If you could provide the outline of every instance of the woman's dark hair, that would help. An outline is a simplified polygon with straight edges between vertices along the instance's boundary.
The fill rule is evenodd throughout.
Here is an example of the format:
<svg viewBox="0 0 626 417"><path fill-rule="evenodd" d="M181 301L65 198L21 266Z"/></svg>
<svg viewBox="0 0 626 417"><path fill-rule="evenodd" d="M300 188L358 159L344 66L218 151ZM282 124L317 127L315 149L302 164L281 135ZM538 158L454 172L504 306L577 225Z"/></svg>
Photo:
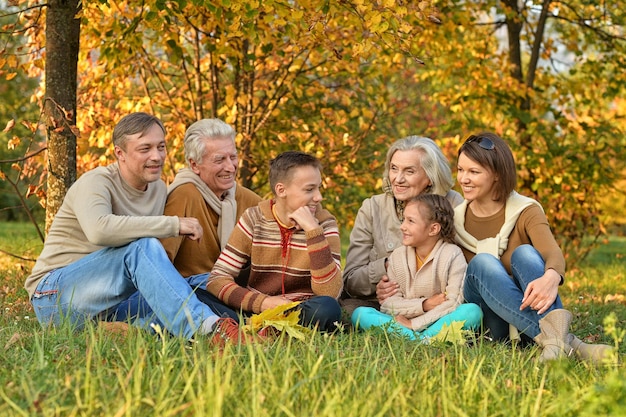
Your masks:
<svg viewBox="0 0 626 417"><path fill-rule="evenodd" d="M495 133L489 132L482 132L474 135L470 135L459 149L458 156L462 154L490 171L499 180L494 183L496 201L505 201L513 190L515 190L517 183L517 178L515 162L511 149L505 141Z"/></svg>

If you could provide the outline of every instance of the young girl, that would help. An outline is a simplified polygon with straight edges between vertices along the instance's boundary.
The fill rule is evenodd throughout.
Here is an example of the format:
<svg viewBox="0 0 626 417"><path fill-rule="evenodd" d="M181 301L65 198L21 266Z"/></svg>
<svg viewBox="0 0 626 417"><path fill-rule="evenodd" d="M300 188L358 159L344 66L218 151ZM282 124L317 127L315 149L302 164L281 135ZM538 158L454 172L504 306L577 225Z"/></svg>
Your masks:
<svg viewBox="0 0 626 417"><path fill-rule="evenodd" d="M376 326L383 326L392 332L401 332L413 340L430 338L438 334L444 325L454 322L464 322L463 329L478 329L482 318L482 312L476 304L463 304L463 285L465 272L467 265L461 249L454 243L454 212L450 203L445 197L433 194L421 194L408 201L404 210L404 219L401 226L402 238L402 246L394 250L388 259L387 268L389 279L397 282L400 286L398 293L384 300L380 312L370 307L358 307L352 315L352 321L356 328L366 329Z"/></svg>

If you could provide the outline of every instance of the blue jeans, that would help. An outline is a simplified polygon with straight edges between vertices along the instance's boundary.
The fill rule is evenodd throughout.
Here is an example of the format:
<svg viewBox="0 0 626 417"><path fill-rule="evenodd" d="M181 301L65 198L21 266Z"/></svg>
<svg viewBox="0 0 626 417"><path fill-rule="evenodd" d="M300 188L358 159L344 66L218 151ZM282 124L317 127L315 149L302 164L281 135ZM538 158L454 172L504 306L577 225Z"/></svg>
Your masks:
<svg viewBox="0 0 626 417"><path fill-rule="evenodd" d="M322 331L331 332L336 330L336 324L340 322L342 313L341 308L338 302L335 298L328 296L315 296L300 303L296 308L300 310L300 315L299 324L311 327L317 326Z"/></svg>
<svg viewBox="0 0 626 417"><path fill-rule="evenodd" d="M31 300L38 320L43 325L60 323L66 319L78 328L82 327L85 321L96 318L105 319L122 303L138 291L160 322L164 324L166 330L175 335L191 338L201 326L204 331L220 318L206 305L199 301L188 284L173 266L159 241L154 238L142 238L122 247L106 248L94 252L67 266L51 271L39 283Z"/></svg>
<svg viewBox="0 0 626 417"><path fill-rule="evenodd" d="M316 296L302 302L295 308L300 310L299 325L312 327L316 326L323 331L332 331L336 329L335 323L341 321L341 308L339 304L334 298L326 296ZM150 324L162 324L152 311L145 298L138 291L119 305L108 316L109 321L135 321L141 323L141 327L148 328ZM238 321L243 317L250 317L252 313L243 311L241 316L238 312L222 303L219 299L205 290L209 273L192 276L185 278L199 300L210 307L219 317L228 317Z"/></svg>
<svg viewBox="0 0 626 417"><path fill-rule="evenodd" d="M351 317L351 321L355 327L365 330L374 327L384 327L391 332L397 332L406 336L411 340L432 338L441 332L444 325L449 325L453 322L463 322L462 330L476 330L480 327L482 316L482 312L478 305L470 303L466 303L460 305L452 312L440 318L426 328L421 331L414 331L396 322L393 316L383 313L371 307L366 307L362 306L355 309Z"/></svg>
<svg viewBox="0 0 626 417"><path fill-rule="evenodd" d="M301 302L291 310L300 310L299 320L298 324L307 327L318 327L319 331L332 332L337 329L336 324L340 322L342 313L341 308L338 302L335 298L328 296L314 296ZM236 311L220 303L220 314L223 316L233 317L237 318L238 315ZM253 312L242 311L241 316L245 318L253 315ZM212 298L210 301L216 300L219 304L219 299L208 293Z"/></svg>
<svg viewBox="0 0 626 417"><path fill-rule="evenodd" d="M478 304L483 311L484 316L483 323L484 327L489 330L493 338L499 340L505 340L509 333L509 323L516 327L519 331L534 339L540 332L538 321L551 311L562 307L562 303L558 294L555 301L545 313L541 314L529 307L519 311L525 290L530 283L544 274L545 270L545 261L532 245L522 245L515 249L511 258L512 278L507 272L500 260L492 255L484 253L477 254L468 264L464 289L465 301Z"/></svg>
<svg viewBox="0 0 626 417"><path fill-rule="evenodd" d="M144 297L137 291L128 298L113 309L107 316L107 321L115 321L132 322L145 329L150 329L152 324L165 327L154 313ZM216 297L206 291L206 285L210 274L206 273L190 276L185 279L192 289L198 300L207 305L220 317L228 317L238 321L239 317L234 311L226 306Z"/></svg>

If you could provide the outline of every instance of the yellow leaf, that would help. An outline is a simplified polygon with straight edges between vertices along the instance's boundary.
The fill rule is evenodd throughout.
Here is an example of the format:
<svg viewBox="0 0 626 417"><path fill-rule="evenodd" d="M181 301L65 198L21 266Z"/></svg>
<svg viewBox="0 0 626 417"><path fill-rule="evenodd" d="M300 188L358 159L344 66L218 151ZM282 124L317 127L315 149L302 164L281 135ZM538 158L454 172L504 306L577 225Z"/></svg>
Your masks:
<svg viewBox="0 0 626 417"><path fill-rule="evenodd" d="M19 137L15 136L8 142L8 149L10 149L12 150L16 148L20 145L21 141L21 140Z"/></svg>
<svg viewBox="0 0 626 417"><path fill-rule="evenodd" d="M626 297L622 294L607 294L604 299L604 303L615 302L623 304L626 304Z"/></svg>
<svg viewBox="0 0 626 417"><path fill-rule="evenodd" d="M10 68L17 68L19 64L19 62L17 58L13 55L10 55L7 59L7 63Z"/></svg>
<svg viewBox="0 0 626 417"><path fill-rule="evenodd" d="M299 302L293 302L291 303L275 307L254 315L249 318L249 322L252 326L253 330L258 330L264 326L263 324L265 321L280 320L284 319L286 317L285 312L293 308L299 304Z"/></svg>
<svg viewBox="0 0 626 417"><path fill-rule="evenodd" d="M263 311L250 317L243 329L255 333L264 328L268 327L272 327L281 332L285 332L291 337L303 340L310 330L300 325L299 323L300 309L294 309L300 302L293 302Z"/></svg>
<svg viewBox="0 0 626 417"><path fill-rule="evenodd" d="M441 331L435 336L430 340L435 341L446 342L454 344L461 344L466 342L465 332L462 328L465 322L463 321L453 321L452 323L443 325Z"/></svg>

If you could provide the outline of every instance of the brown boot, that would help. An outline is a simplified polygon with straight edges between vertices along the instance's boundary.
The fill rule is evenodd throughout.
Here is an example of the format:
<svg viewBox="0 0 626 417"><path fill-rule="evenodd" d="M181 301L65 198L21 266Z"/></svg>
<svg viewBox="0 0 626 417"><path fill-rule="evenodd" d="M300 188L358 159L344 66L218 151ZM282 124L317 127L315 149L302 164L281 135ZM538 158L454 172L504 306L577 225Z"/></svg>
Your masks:
<svg viewBox="0 0 626 417"><path fill-rule="evenodd" d="M567 340L570 346L572 347L577 358L596 364L607 364L615 362L617 358L616 357L614 348L611 346L603 344L588 344L582 341L572 334L568 334Z"/></svg>
<svg viewBox="0 0 626 417"><path fill-rule="evenodd" d="M556 309L547 314L546 316L539 320L539 325L541 333L534 338L534 341L543 348L539 361L545 361L558 359L568 357L572 354L573 349L568 342L569 329L572 318L572 314L568 311L564 309Z"/></svg>

